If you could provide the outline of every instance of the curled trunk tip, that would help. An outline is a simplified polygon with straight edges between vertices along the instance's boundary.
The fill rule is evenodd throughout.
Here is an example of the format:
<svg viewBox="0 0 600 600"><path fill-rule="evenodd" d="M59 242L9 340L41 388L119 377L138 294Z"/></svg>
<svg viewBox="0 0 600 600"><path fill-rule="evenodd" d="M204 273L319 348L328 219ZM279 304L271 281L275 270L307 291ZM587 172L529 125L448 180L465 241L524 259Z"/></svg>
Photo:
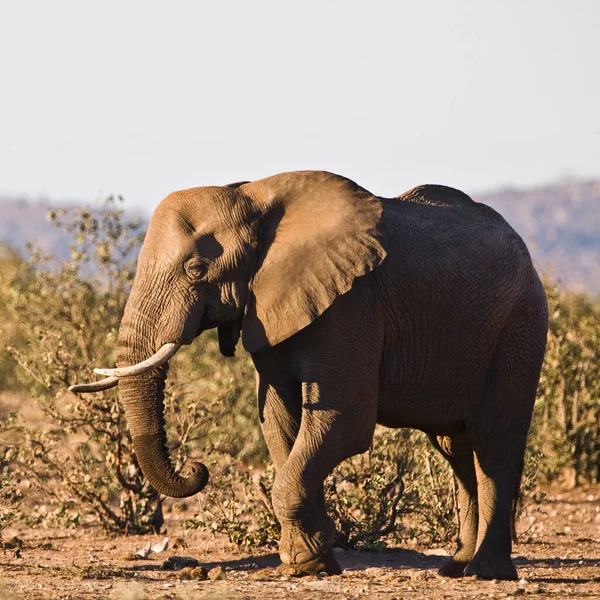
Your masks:
<svg viewBox="0 0 600 600"><path fill-rule="evenodd" d="M185 477L175 474L168 458L163 436L159 434L133 436L134 449L140 466L148 482L160 493L171 497L180 498L192 496L200 492L208 484L209 474L207 467L198 461L191 464L191 473Z"/></svg>

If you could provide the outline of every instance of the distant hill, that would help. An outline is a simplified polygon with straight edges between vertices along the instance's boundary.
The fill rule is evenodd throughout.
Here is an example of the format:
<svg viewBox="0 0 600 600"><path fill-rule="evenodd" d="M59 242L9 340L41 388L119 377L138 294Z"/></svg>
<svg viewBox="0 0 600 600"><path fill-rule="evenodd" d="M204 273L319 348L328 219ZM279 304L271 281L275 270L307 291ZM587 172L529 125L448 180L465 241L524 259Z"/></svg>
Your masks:
<svg viewBox="0 0 600 600"><path fill-rule="evenodd" d="M60 231L53 227L47 219L47 213L56 207L45 201L32 201L24 199L0 198L0 243L15 249L24 255L26 244L33 243L43 251L61 258L67 258L69 254L68 242L64 238Z"/></svg>
<svg viewBox="0 0 600 600"><path fill-rule="evenodd" d="M559 279L563 285L576 290L600 293L600 180L590 181L569 180L545 186L528 189L506 189L483 194L473 194L473 199L490 205L502 214L527 243L539 271Z"/></svg>
<svg viewBox="0 0 600 600"><path fill-rule="evenodd" d="M69 246L73 239L61 229L53 226L48 218L49 213L65 208L69 214L77 206L73 204L63 205L45 200L31 200L20 198L16 199L0 197L0 244L16 250L24 257L28 254L26 247L28 242L44 253L60 259L68 259L70 255ZM124 218L129 221L141 219L139 212L126 213ZM100 206L92 206L91 212L99 217ZM61 218L65 221L69 221L68 214Z"/></svg>
<svg viewBox="0 0 600 600"><path fill-rule="evenodd" d="M569 180L530 189L504 189L492 192L471 194L474 200L488 204L500 212L525 240L529 247L539 270L560 280L562 284L576 290L600 293L600 180L592 181ZM46 201L33 201L15 198L0 198L0 242L24 253L26 242L33 242L45 252L64 258L69 257L68 240L61 231L52 227L46 217L48 211L58 207Z"/></svg>

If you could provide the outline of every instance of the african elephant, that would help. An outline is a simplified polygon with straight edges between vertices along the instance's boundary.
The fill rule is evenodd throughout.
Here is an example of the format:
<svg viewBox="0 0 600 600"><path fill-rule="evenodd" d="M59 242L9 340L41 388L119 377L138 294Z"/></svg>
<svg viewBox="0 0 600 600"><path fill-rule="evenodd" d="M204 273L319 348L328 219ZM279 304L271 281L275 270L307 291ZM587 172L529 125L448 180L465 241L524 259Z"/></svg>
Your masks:
<svg viewBox="0 0 600 600"><path fill-rule="evenodd" d="M232 355L241 332L244 348L251 353L257 371L259 419L277 473L272 494L273 508L282 526L280 553L282 562L302 572L340 572L332 551L335 531L324 504L324 479L342 460L369 449L377 422L391 428L408 427L422 429L453 468L458 486L460 532L456 552L440 570L444 576L478 575L483 578L516 579L517 573L511 558L511 515L520 482L525 447L546 341L548 304L524 242L496 211L447 186L429 185L417 187L396 198L378 198L349 179L326 172L302 171L221 187L199 187L169 194L154 212L139 257L136 276L121 323L117 355L117 369L98 369L108 379L72 389L85 392L118 384L139 463L149 482L161 493L179 498L200 492L208 481L208 469L198 462L186 478L175 473L165 446L163 393L168 360L181 344L189 344L203 331L217 326L222 354Z"/></svg>

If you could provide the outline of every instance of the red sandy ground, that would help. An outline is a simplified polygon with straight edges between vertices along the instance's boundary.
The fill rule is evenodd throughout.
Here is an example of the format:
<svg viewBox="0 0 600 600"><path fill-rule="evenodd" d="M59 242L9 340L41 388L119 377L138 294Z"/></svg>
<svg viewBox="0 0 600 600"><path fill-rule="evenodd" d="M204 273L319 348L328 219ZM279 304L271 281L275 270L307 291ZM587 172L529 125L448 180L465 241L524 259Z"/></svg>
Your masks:
<svg viewBox="0 0 600 600"><path fill-rule="evenodd" d="M383 554L334 550L345 572L339 576L295 579L283 578L273 569L280 563L275 552L234 549L225 538L182 528L183 515L174 510L167 513L166 524L171 541L178 540L178 546L144 560L127 560L128 556L150 542L157 543L164 537L109 537L96 530L21 529L5 532L4 540L16 533L23 545L18 557L13 549L0 553L0 599L101 599L148 600L161 598L186 600L238 598L242 599L319 598L444 599L515 598L520 595L541 598L600 598L600 485L591 488L549 492L545 501L519 522L522 542L515 546L514 555L521 582L480 581L473 578L447 580L436 577L436 570L452 547L396 549ZM164 560L173 555L193 557L209 569L219 566L223 568L222 580L182 580L181 573L160 569Z"/></svg>

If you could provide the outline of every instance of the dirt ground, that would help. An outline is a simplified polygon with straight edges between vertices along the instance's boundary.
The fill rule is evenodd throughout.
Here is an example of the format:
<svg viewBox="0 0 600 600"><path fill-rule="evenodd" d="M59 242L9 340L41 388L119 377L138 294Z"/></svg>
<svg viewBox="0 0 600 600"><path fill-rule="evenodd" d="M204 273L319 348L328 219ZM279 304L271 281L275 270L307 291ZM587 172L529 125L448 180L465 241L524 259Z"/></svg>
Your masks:
<svg viewBox="0 0 600 600"><path fill-rule="evenodd" d="M600 598L600 485L591 488L549 492L543 504L535 507L520 520L521 542L514 547L514 556L521 580L517 582L482 581L471 578L449 580L436 577L437 569L451 548L398 548L382 554L334 550L344 571L340 576L295 579L283 578L274 569L280 563L276 553L234 549L223 537L183 529L183 515L171 510L166 517L170 548L141 560L132 560L132 554L150 542L157 544L165 537L109 537L93 530L18 529L6 532L4 539L17 535L16 546L0 555L0 599L115 599L133 600L168 599L181 600L238 598L242 599L319 598L446 599L513 598L530 595L539 598ZM172 556L195 559L205 570L191 566L182 571L164 570L163 563Z"/></svg>

